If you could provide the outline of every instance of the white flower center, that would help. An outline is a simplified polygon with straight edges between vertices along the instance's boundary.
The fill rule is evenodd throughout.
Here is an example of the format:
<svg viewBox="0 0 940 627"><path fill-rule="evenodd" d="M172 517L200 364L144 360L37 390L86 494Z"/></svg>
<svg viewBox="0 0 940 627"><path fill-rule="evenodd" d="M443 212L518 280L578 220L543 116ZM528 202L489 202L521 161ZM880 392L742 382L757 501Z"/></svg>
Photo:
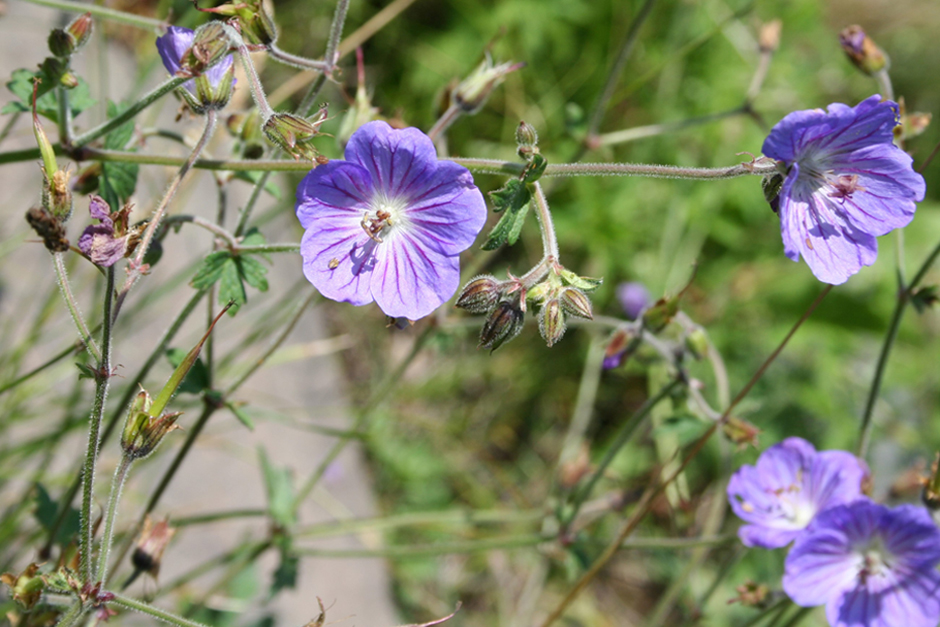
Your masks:
<svg viewBox="0 0 940 627"><path fill-rule="evenodd" d="M407 205L406 201L402 199L390 199L383 197L376 197L370 205L370 210L365 211L361 224L367 235L377 243L383 243L383 238L396 229L401 228L407 221L405 209Z"/></svg>

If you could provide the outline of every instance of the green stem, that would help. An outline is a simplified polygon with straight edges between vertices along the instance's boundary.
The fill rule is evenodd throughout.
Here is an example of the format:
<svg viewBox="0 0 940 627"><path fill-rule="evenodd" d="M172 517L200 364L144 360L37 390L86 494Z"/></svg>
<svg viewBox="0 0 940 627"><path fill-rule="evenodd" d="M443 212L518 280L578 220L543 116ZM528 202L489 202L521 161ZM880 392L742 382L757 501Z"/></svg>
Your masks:
<svg viewBox="0 0 940 627"><path fill-rule="evenodd" d="M630 439L638 426L657 404L666 398L681 384L681 380L674 379L654 396L648 399L619 429L606 453L589 479L578 492L576 492L571 501L571 510L562 523L565 528L576 518L582 506L593 490L595 486L622 448Z"/></svg>
<svg viewBox="0 0 940 627"><path fill-rule="evenodd" d="M62 145L71 147L72 143L72 123L71 110L69 106L68 96L68 92L65 88L60 86L56 90L58 106L58 112L59 140Z"/></svg>
<svg viewBox="0 0 940 627"><path fill-rule="evenodd" d="M130 120L143 110L174 89L180 86L189 79L185 77L170 77L118 115L102 124L74 138L73 147L81 147L101 137ZM96 8L103 9L103 7L82 3L75 3L82 7L81 12L90 11ZM0 155L0 163L2 163L2 155ZM38 0L28 0L36 2Z"/></svg>
<svg viewBox="0 0 940 627"><path fill-rule="evenodd" d="M339 0L335 8L324 57L327 67L325 75L331 74L339 58L339 48L349 4L349 0Z"/></svg>
<svg viewBox="0 0 940 627"><path fill-rule="evenodd" d="M326 72L330 65L325 61L318 61L295 55L282 50L273 43L268 45L267 50L270 57L276 61L303 70L310 70L320 72Z"/></svg>
<svg viewBox="0 0 940 627"><path fill-rule="evenodd" d="M264 172L256 183L248 200L240 213L238 222L234 233L236 237L242 236L246 231L249 218L270 176L270 172Z"/></svg>
<svg viewBox="0 0 940 627"><path fill-rule="evenodd" d="M732 110L693 118L685 120L640 126L602 134L596 137L597 146L607 146L623 144L640 139L666 134L740 115L745 112L741 107Z"/></svg>
<svg viewBox="0 0 940 627"><path fill-rule="evenodd" d="M244 246L236 245L233 249L234 252L241 254L259 254L286 252L290 252L295 253L300 251L300 244L288 243L280 244L269 244L249 246Z"/></svg>
<svg viewBox="0 0 940 627"><path fill-rule="evenodd" d="M109 267L106 271L106 284L103 314L101 356L98 362L95 397L91 418L84 465L82 472L83 496L81 515L81 535L80 572L85 584L91 584L93 580L92 556L94 528L92 515L95 469L99 447L99 435L111 378L111 351L112 321L111 312L114 289L114 267Z"/></svg>
<svg viewBox="0 0 940 627"><path fill-rule="evenodd" d="M531 547L552 540L538 534L527 534L510 537L463 541L428 545L392 546L379 549L323 549L303 547L295 547L296 552L301 555L337 558L384 558L389 559L418 558L458 554L467 554L495 550Z"/></svg>
<svg viewBox="0 0 940 627"><path fill-rule="evenodd" d="M428 132L427 135L432 141L436 141L464 112L462 108L456 104L451 104L447 110L443 113Z"/></svg>
<svg viewBox="0 0 940 627"><path fill-rule="evenodd" d="M56 625L56 627L72 627L84 614L84 607L80 600L75 600L64 614L60 617L59 621Z"/></svg>
<svg viewBox="0 0 940 627"><path fill-rule="evenodd" d="M235 250L238 246L238 242L235 236L219 225L210 221L197 216L189 215L176 215L167 217L164 221L165 225L176 223L191 223L213 233L225 241L228 248Z"/></svg>
<svg viewBox="0 0 940 627"><path fill-rule="evenodd" d="M109 603L114 605L146 614L164 622L182 627L208 627L207 625L181 617L156 607L129 597L116 593L111 593L115 596Z"/></svg>
<svg viewBox="0 0 940 627"><path fill-rule="evenodd" d="M101 353L90 332L71 289L64 263L64 253L53 253L53 258L57 281L64 300L86 349L93 356L96 361L100 361Z"/></svg>
<svg viewBox="0 0 940 627"><path fill-rule="evenodd" d="M133 458L124 455L116 469L112 480L106 513L104 530L100 546L96 581L100 582L102 586L106 585L108 570L108 560L113 539L114 523L122 490L133 462Z"/></svg>
<svg viewBox="0 0 940 627"><path fill-rule="evenodd" d="M543 254L544 258L557 262L559 258L559 251L557 239L552 218L545 194L540 184L536 181L533 186L536 212L539 222L542 238Z"/></svg>
<svg viewBox="0 0 940 627"><path fill-rule="evenodd" d="M102 5L68 0L25 0L30 3L69 12L84 13L89 12L95 17L125 24L139 28L149 30L159 29L165 26L165 22L142 16L108 8Z"/></svg>

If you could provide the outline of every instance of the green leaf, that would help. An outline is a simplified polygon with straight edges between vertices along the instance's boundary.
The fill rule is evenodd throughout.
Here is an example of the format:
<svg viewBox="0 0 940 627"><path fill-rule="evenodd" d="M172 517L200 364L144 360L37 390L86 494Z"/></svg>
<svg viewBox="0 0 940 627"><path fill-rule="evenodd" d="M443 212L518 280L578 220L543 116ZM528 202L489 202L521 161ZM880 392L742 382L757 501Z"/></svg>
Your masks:
<svg viewBox="0 0 940 627"><path fill-rule="evenodd" d="M96 379L97 375L96 371L91 367L86 364L80 363L75 364L80 371L79 375L79 379Z"/></svg>
<svg viewBox="0 0 940 627"><path fill-rule="evenodd" d="M526 184L517 179L510 179L502 189L489 193L493 205L493 209L495 213L505 212L497 224L491 231L486 242L482 246L482 250L494 250L505 244L512 245L517 241L529 210L531 194Z"/></svg>
<svg viewBox="0 0 940 627"><path fill-rule="evenodd" d="M272 465L263 449L259 447L259 457L268 499L268 512L275 523L283 529L289 529L295 522L295 504L292 475L288 468L280 468Z"/></svg>
<svg viewBox="0 0 940 627"><path fill-rule="evenodd" d="M231 254L227 251L216 251L208 255L203 261L196 274L191 281L190 285L195 288L201 290L206 290L216 283L221 277L223 269L227 262L231 260Z"/></svg>
<svg viewBox="0 0 940 627"><path fill-rule="evenodd" d="M219 303L225 303L232 302L233 304L228 314L234 316L240 306L248 301L238 263L230 255L222 266L219 278Z"/></svg>
<svg viewBox="0 0 940 627"><path fill-rule="evenodd" d="M120 162L102 162L99 189L99 193L109 204L113 212L119 210L135 191L139 172L139 164ZM132 119L109 132L105 139L104 143L105 149L118 150L125 150L133 135L135 125ZM128 107L124 103L120 106L108 101L108 118L113 119Z"/></svg>
<svg viewBox="0 0 940 627"><path fill-rule="evenodd" d="M296 587L299 570L300 559L297 555L292 553L289 546L290 542L285 542L286 546L282 547L280 553L280 562L277 568L273 574L271 586L269 593L272 599L279 592L284 589L292 589Z"/></svg>
<svg viewBox="0 0 940 627"><path fill-rule="evenodd" d="M57 82L51 77L46 75L44 71L34 72L24 69L18 69L12 73L11 80L6 83L8 89L20 100L9 102L0 110L0 114L32 111L33 85L34 78L39 77L41 81L38 91L37 104L37 113L55 122L58 122L58 101L54 88ZM91 97L88 85L82 78L78 78L78 85L69 91L69 104L73 118L96 103Z"/></svg>
<svg viewBox="0 0 940 627"><path fill-rule="evenodd" d="M44 530L50 533L57 518L59 506L57 502L53 501L48 492L41 483L36 483L36 506L33 514ZM58 531L55 538L55 542L60 545L67 545L80 531L80 513L76 508L70 507L65 519Z"/></svg>
<svg viewBox="0 0 940 627"><path fill-rule="evenodd" d="M540 154L537 153L532 155L531 161L526 166L522 173L521 178L524 183L534 183L542 176L548 164L547 160Z"/></svg>
<svg viewBox="0 0 940 627"><path fill-rule="evenodd" d="M239 271L245 282L259 291L264 292L268 290L268 283L265 276L269 270L254 256L246 255L241 255L236 260L239 266Z"/></svg>
<svg viewBox="0 0 940 627"><path fill-rule="evenodd" d="M242 409L241 405L230 402L226 402L225 407L230 410L235 417L246 427L253 432L255 424L252 418Z"/></svg>
<svg viewBox="0 0 940 627"><path fill-rule="evenodd" d="M197 358L189 371L184 377L177 390L178 393L182 393L201 394L209 385L209 380L208 371L204 363L201 358ZM166 355L171 365L175 368L179 367L186 357L188 352L182 349L176 348L171 348L166 351Z"/></svg>

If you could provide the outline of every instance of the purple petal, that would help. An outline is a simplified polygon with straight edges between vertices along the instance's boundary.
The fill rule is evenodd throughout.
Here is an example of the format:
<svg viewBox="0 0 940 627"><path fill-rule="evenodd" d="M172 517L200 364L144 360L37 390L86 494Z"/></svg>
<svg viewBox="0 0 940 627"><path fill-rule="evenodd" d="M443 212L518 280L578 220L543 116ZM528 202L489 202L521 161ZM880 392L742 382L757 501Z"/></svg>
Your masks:
<svg viewBox="0 0 940 627"><path fill-rule="evenodd" d="M92 262L101 267L109 267L115 264L124 256L126 245L126 238L113 238L113 226L102 224L87 226L78 240L78 248L89 257Z"/></svg>
<svg viewBox="0 0 940 627"><path fill-rule="evenodd" d="M433 142L421 131L414 128L394 129L384 121L372 121L363 125L352 135L345 149L345 160L358 163L369 171L377 191L389 198L416 198L428 189L428 180L433 177L439 164Z"/></svg>
<svg viewBox="0 0 940 627"><path fill-rule="evenodd" d="M891 577L869 577L866 585L858 585L840 594L833 595L826 604L827 619L832 627L935 627L940 619L940 600L937 595L940 590L940 574L931 570L919 571L894 571Z"/></svg>
<svg viewBox="0 0 940 627"><path fill-rule="evenodd" d="M863 563L863 557L852 552L849 539L845 533L837 529L825 528L814 532L806 532L797 538L785 561L785 571L782 582L784 590L796 604L807 607L825 604L830 599L842 592L853 588Z"/></svg>
<svg viewBox="0 0 940 627"><path fill-rule="evenodd" d="M625 314L629 320L635 320L652 302L650 294L645 285L639 282L626 282L621 284L617 287L616 294L618 299Z"/></svg>
<svg viewBox="0 0 940 627"><path fill-rule="evenodd" d="M834 450L817 453L812 462L804 484L809 499L816 504L818 511L853 501L862 496L861 485L867 473L866 468L861 465L857 457L847 452Z"/></svg>
<svg viewBox="0 0 940 627"><path fill-rule="evenodd" d="M821 281L835 285L843 283L864 266L871 266L877 258L877 242L873 235L861 230L847 218L844 209L836 205L835 201L815 193L808 194L794 193L795 182L799 176L799 166L795 163L785 182L779 198L779 211L785 251L788 257L796 261L802 256L815 276Z"/></svg>
<svg viewBox="0 0 940 627"><path fill-rule="evenodd" d="M228 55L213 66L205 70L204 74L208 79L211 85L214 89L218 87L221 82L225 77L225 73L233 66L233 55Z"/></svg>
<svg viewBox="0 0 940 627"><path fill-rule="evenodd" d="M372 278L371 290L379 307L389 316L417 320L427 315L449 299L455 293L459 283L459 258L455 256L446 256L421 242L415 233L400 231L388 238L378 247L376 265Z"/></svg>
<svg viewBox="0 0 940 627"><path fill-rule="evenodd" d="M354 222L358 225L369 210L372 194L372 181L368 172L357 164L336 160L317 167L309 172L298 186L296 214L303 228L323 228L325 224L339 220L344 226ZM365 234L360 225L359 232Z"/></svg>
<svg viewBox="0 0 940 627"><path fill-rule="evenodd" d="M89 211L92 218L99 220L105 225L112 226L113 224L110 218L110 208L108 204L104 199L97 195L93 194L89 196Z"/></svg>
<svg viewBox="0 0 940 627"><path fill-rule="evenodd" d="M166 69L171 76L175 75L181 70L183 57L192 46L195 32L185 27L169 26L166 34L156 39L156 45L161 58ZM191 80L184 83L182 87L195 94L195 82Z"/></svg>
<svg viewBox="0 0 940 627"><path fill-rule="evenodd" d="M901 505L890 510L890 515L885 515L881 524L887 550L891 552L897 560L911 567L926 565L931 567L940 561L940 531L925 508L912 505Z"/></svg>
<svg viewBox="0 0 940 627"><path fill-rule="evenodd" d="M407 196L410 200L405 212L409 224L422 230L427 234L426 242L442 254L450 256L458 254L471 246L485 223L487 216L486 205L481 192L474 184L472 176L466 168L455 163L441 160L433 171L427 169L423 175L410 179Z"/></svg>

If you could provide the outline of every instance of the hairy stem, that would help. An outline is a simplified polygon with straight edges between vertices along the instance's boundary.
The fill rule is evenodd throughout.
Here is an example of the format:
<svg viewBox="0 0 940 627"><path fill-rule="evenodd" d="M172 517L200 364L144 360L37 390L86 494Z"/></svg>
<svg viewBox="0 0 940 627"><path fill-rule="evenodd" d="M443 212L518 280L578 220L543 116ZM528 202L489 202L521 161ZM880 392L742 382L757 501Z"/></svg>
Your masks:
<svg viewBox="0 0 940 627"><path fill-rule="evenodd" d="M112 480L106 512L104 529L99 551L96 581L105 587L108 573L108 560L113 539L114 524L122 490L133 462L133 459L125 455L117 467Z"/></svg>
<svg viewBox="0 0 940 627"><path fill-rule="evenodd" d="M110 603L114 605L146 614L164 622L181 627L209 627L207 625L181 617L151 605L117 593L113 593L114 597Z"/></svg>
<svg viewBox="0 0 940 627"><path fill-rule="evenodd" d="M101 358L101 353L90 332L71 289L64 263L64 253L53 253L53 258L57 281L64 300L86 349L98 362Z"/></svg>

